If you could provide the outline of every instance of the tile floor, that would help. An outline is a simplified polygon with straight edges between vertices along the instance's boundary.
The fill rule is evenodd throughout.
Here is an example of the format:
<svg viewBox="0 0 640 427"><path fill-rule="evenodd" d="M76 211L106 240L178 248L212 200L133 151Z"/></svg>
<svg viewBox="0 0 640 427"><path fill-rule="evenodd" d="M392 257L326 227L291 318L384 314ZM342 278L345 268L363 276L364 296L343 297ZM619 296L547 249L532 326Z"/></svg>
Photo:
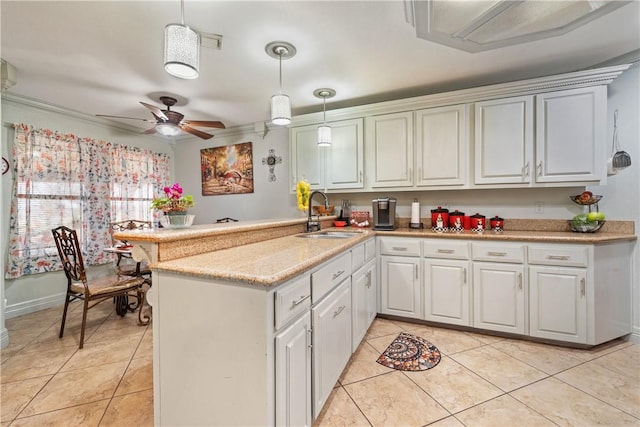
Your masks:
<svg viewBox="0 0 640 427"><path fill-rule="evenodd" d="M374 323L340 379L314 426L541 426L640 425L640 346L619 339L590 350L580 350L389 320L378 318ZM76 306L69 316L64 339L57 339L61 309L55 308L7 320L6 325L10 334L10 345L1 352L1 426L153 426L152 351L152 332L150 326L137 326L136 316L118 317L107 302L90 310L84 350L77 349L81 313ZM381 353L402 330L423 337L437 346L442 354L441 363L431 370L419 372L402 372L389 369L374 362Z"/></svg>

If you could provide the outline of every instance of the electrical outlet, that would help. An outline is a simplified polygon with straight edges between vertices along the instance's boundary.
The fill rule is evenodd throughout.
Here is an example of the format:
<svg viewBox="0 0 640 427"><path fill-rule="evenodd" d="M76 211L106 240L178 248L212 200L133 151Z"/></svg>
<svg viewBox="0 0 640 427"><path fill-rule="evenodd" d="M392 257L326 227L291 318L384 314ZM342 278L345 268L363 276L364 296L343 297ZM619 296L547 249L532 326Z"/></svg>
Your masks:
<svg viewBox="0 0 640 427"><path fill-rule="evenodd" d="M535 203L535 213L538 214L543 214L544 212L544 202L540 201L536 202Z"/></svg>

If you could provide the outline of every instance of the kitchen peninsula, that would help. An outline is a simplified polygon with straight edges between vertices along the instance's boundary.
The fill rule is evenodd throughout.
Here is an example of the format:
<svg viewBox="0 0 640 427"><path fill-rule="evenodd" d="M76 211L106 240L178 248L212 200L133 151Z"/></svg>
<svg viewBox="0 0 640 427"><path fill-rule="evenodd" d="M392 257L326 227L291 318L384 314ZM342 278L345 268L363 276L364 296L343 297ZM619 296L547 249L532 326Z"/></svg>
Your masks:
<svg viewBox="0 0 640 427"><path fill-rule="evenodd" d="M510 230L521 224L514 220L503 233L444 233L400 227L393 231L354 230L354 237L330 239L299 238L305 219L194 226L188 229L118 233L114 236L142 246L152 256L153 292L149 300L153 306L155 422L159 425L272 425L310 423L324 403L322 399L326 383L335 384L334 370L341 371L353 349L350 325L363 302L356 299L359 287L375 289L374 312L443 323L437 316L450 308L446 303L435 311L430 296L437 298L441 290L434 292L427 271L439 275L439 266L462 266L469 271L463 326L501 333L505 331L531 338L545 338L544 333L563 333L567 338L546 338L584 344L630 333L631 252L636 240L632 222L609 221L599 233L574 233L558 228L544 231ZM517 298L519 319L526 318L521 331L487 317L477 317L484 307L482 298L475 302L473 289L485 290L485 283L479 279L485 274L506 285L514 277L514 286L505 288ZM573 284L579 301L578 316L585 316L576 333L551 327L574 307L558 308L574 297ZM349 320L329 335L320 329L331 326L321 322L324 304L329 318ZM417 276L407 300L401 275L406 264L411 266L412 278ZM551 302L545 293L558 287L563 291ZM524 297L534 283L541 298ZM529 304L554 303L550 310L535 309ZM403 309L405 300L416 309L415 317ZM488 305L495 308L497 298L488 298ZM328 361L325 352L341 355ZM331 349L333 339L340 343Z"/></svg>

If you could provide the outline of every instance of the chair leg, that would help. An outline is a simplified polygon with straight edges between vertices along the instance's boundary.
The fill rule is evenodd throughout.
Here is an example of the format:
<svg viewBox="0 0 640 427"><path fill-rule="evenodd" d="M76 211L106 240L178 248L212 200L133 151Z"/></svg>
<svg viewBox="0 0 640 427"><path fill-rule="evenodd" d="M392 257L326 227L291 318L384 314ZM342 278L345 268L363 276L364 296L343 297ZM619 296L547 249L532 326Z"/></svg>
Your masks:
<svg viewBox="0 0 640 427"><path fill-rule="evenodd" d="M70 300L70 296L67 294L65 298L65 302L61 324L59 336L59 338L62 338L63 336L66 319L66 318L68 307Z"/></svg>
<svg viewBox="0 0 640 427"><path fill-rule="evenodd" d="M83 315L81 328L81 332L79 349L82 349L83 347L85 331L86 321L88 309L88 302L89 302L88 298L85 298L84 300Z"/></svg>
<svg viewBox="0 0 640 427"><path fill-rule="evenodd" d="M143 309L145 305L146 292L141 288L138 292L139 308L138 323L141 325L148 325L151 319L150 315L144 314L143 316Z"/></svg>

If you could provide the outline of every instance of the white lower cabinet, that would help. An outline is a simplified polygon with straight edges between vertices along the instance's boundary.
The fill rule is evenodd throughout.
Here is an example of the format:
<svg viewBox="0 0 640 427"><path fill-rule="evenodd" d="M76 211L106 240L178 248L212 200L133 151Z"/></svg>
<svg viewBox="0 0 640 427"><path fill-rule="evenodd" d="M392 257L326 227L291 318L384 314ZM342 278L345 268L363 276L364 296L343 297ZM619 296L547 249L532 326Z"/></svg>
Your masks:
<svg viewBox="0 0 640 427"><path fill-rule="evenodd" d="M468 261L464 261L440 259L424 259L424 319L443 323L466 326L470 326L470 291L471 285L468 279Z"/></svg>
<svg viewBox="0 0 640 427"><path fill-rule="evenodd" d="M315 419L319 414L348 361L351 355L352 342L351 333L351 283L350 278L345 280L318 303L311 308L313 324L313 413Z"/></svg>
<svg viewBox="0 0 640 427"><path fill-rule="evenodd" d="M421 300L420 293L420 285L419 258L391 256L381 256L381 278L380 283L381 291L381 312L385 314L395 315L412 318L422 318Z"/></svg>
<svg viewBox="0 0 640 427"><path fill-rule="evenodd" d="M291 325L276 335L275 339L276 367L276 426L310 426L312 422L311 369L312 354L311 331L311 315L308 309L305 313Z"/></svg>
<svg viewBox="0 0 640 427"><path fill-rule="evenodd" d="M529 270L530 278L530 335L535 337L580 343L585 343L587 338L587 319L586 268L567 268L544 266L531 266Z"/></svg>
<svg viewBox="0 0 640 427"><path fill-rule="evenodd" d="M375 318L377 311L377 293L376 264L374 258L358 270L352 276L352 351L355 352L363 339L369 327Z"/></svg>

